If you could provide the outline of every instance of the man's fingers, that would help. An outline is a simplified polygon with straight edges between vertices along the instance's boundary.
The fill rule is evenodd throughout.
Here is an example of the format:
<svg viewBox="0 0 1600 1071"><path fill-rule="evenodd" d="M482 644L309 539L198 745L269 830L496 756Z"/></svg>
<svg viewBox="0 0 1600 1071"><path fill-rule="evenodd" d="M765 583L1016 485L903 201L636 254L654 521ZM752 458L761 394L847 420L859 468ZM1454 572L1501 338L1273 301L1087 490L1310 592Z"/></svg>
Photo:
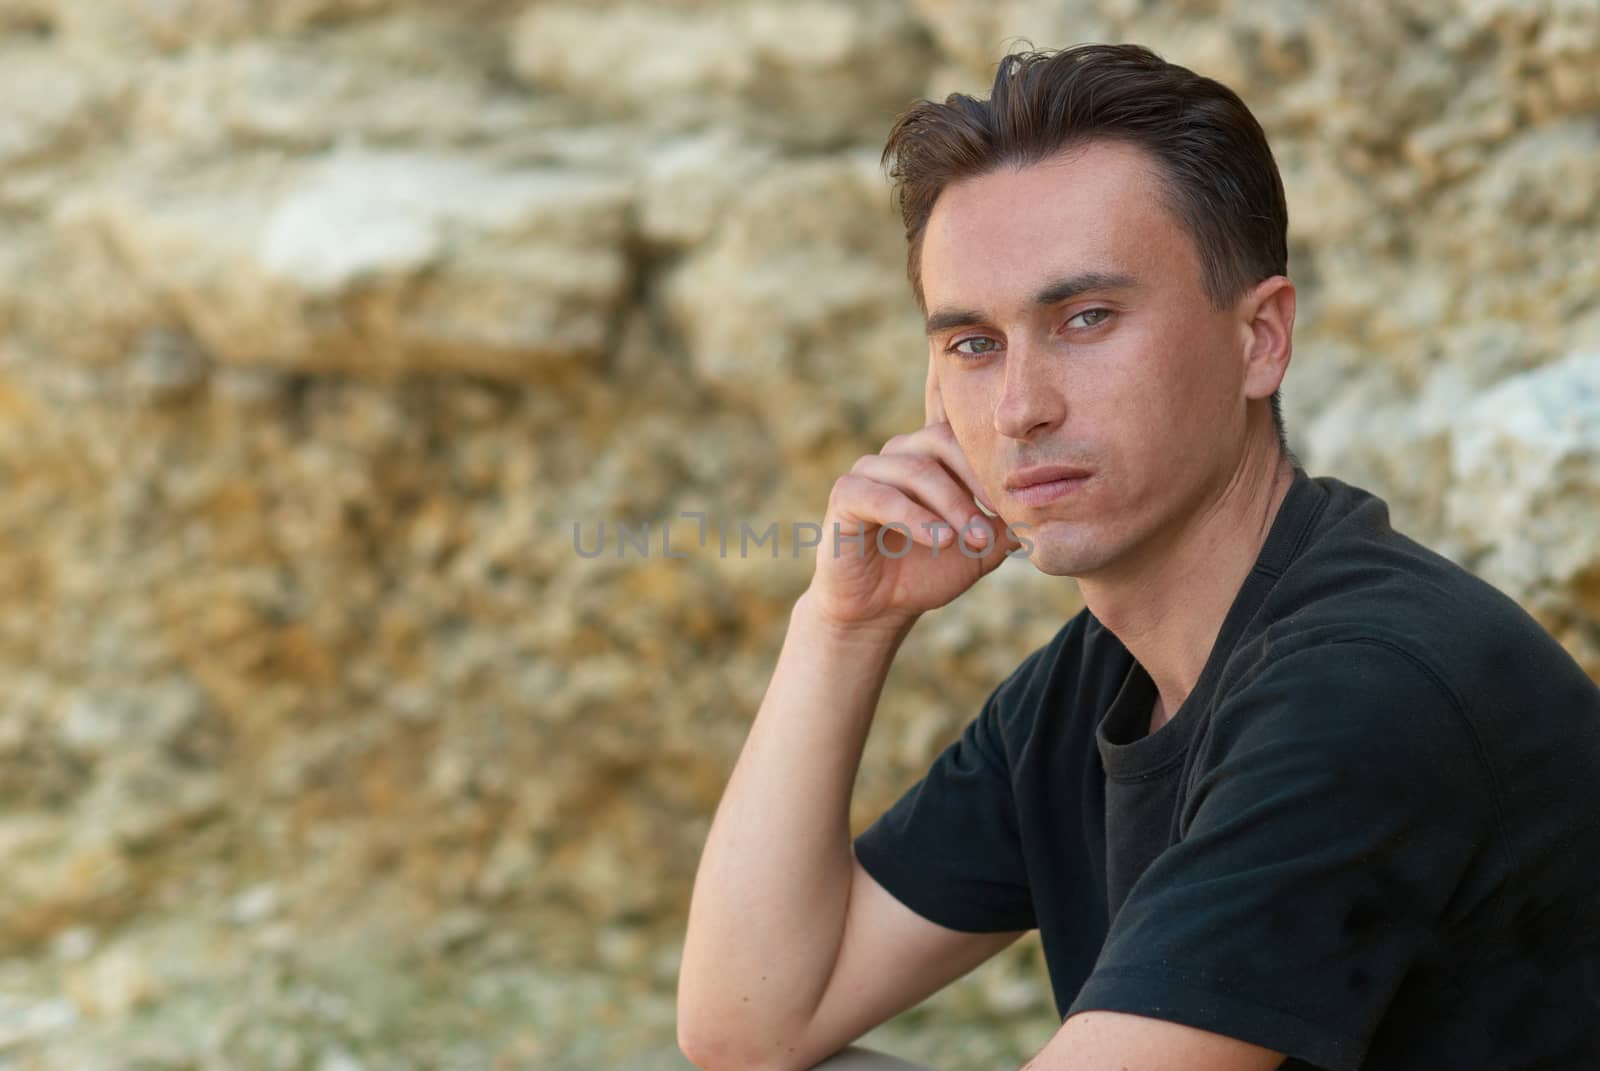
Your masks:
<svg viewBox="0 0 1600 1071"><path fill-rule="evenodd" d="M933 357L930 355L925 386L925 427L947 422Z"/></svg>
<svg viewBox="0 0 1600 1071"><path fill-rule="evenodd" d="M840 477L835 483L830 500L830 510L843 522L854 522L860 526L856 531L846 532L841 525L841 535L855 536L868 527L901 524L910 532L913 540L925 546L949 546L955 537L953 527L935 512L913 499L898 487L879 482L865 475L853 471Z"/></svg>
<svg viewBox="0 0 1600 1071"><path fill-rule="evenodd" d="M926 427L914 433L891 438L882 449L881 454L932 454L937 457L984 510L992 514L996 512L984 496L978 479L948 423Z"/></svg>
<svg viewBox="0 0 1600 1071"><path fill-rule="evenodd" d="M926 453L864 455L853 467L852 473L895 487L940 516L943 522L961 533L977 515L974 502L966 488L962 487L936 456ZM968 543L978 544L970 537Z"/></svg>
<svg viewBox="0 0 1600 1071"><path fill-rule="evenodd" d="M990 514L995 514L994 507L983 497L981 486L954 437L943 404L934 358L930 355L925 385L925 429L943 429L944 433L939 442L949 445L950 449L940 449L940 456L961 481L965 483L979 504Z"/></svg>

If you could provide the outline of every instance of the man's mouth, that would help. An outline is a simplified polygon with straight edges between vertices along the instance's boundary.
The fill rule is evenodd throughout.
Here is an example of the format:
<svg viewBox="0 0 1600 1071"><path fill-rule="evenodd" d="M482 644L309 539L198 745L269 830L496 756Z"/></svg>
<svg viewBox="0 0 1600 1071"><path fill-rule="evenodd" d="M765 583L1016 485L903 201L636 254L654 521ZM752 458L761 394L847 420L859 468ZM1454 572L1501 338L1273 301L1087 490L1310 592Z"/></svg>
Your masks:
<svg viewBox="0 0 1600 1071"><path fill-rule="evenodd" d="M1092 475L1089 471L1080 467L1057 465L1044 465L1024 468L1015 471L1007 477L1004 485L1011 498L1023 504L1036 506L1055 500L1084 486Z"/></svg>

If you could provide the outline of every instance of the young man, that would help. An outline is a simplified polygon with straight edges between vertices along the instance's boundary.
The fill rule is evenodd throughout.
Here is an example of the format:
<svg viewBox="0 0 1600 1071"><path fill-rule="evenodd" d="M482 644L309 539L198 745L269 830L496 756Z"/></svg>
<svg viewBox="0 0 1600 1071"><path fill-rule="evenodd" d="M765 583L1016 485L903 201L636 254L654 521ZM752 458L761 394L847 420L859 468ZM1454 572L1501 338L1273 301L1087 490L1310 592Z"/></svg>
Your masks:
<svg viewBox="0 0 1600 1071"><path fill-rule="evenodd" d="M1310 478L1284 446L1275 395L1289 362L1296 293L1286 274L1286 210L1279 176L1260 127L1232 91L1129 45L1007 56L988 101L921 102L901 117L888 143L910 244L909 271L930 338L926 426L863 458L833 486L824 529L864 540L825 542L710 833L695 886L680 984L680 1044L708 1071L807 1068L1039 927L1063 1026L1030 1066L1041 1071L1323 1069L1588 1069L1600 1068L1600 692L1562 648L1507 597L1389 527L1382 500L1332 478ZM887 668L912 624L1021 550L1046 574L1077 577L1087 607L1003 682L926 777L851 845L847 820L852 781ZM983 506L1022 538L950 539Z"/></svg>

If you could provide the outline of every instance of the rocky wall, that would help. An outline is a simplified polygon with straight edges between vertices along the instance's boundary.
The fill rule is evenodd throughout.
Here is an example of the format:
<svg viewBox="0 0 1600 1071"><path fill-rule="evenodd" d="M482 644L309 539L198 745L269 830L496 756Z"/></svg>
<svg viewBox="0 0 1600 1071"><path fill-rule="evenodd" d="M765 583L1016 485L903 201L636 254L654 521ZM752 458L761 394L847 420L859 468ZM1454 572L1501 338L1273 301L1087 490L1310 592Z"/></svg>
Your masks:
<svg viewBox="0 0 1600 1071"><path fill-rule="evenodd" d="M1306 465L1384 494L1400 527L1473 568L1525 604L1596 675L1600 663L1600 8L1584 0L1399 3L880 0L528 3L509 0L0 0L0 866L0 1052L46 1068L676 1067L670 995L696 853L809 569L792 525L820 519L834 475L920 419L924 348L877 152L898 108L918 96L983 91L1006 45L1136 40L1237 88L1268 128L1288 189L1299 324L1284 400L1290 438ZM860 779L855 818L862 825L914 779L1002 676L1078 607L1075 590L1015 562L918 627L893 673ZM1024 945L878 1036L900 1051L950 1067L1015 1067L1054 1024L1034 945ZM780 537L740 553L741 524ZM648 554L618 537L651 525Z"/></svg>

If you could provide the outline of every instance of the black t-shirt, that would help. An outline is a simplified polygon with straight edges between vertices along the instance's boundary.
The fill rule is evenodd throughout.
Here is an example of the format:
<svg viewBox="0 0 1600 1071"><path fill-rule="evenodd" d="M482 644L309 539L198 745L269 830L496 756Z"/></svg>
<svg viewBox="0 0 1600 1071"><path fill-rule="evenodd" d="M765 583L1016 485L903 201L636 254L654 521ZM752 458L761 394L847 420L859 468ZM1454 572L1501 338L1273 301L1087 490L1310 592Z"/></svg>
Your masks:
<svg viewBox="0 0 1600 1071"><path fill-rule="evenodd" d="M1559 644L1506 595L1389 527L1387 504L1367 491L1298 469L1257 561L1232 604L1195 688L1165 726L1148 733L1156 686L1119 640L1085 609L1004 681L923 779L855 840L859 862L885 888L920 915L952 929L980 932L1039 928L1059 1012L1117 1010L1188 1024L1288 1053L1284 1068L1596 1071L1600 1066L1600 691Z"/></svg>

